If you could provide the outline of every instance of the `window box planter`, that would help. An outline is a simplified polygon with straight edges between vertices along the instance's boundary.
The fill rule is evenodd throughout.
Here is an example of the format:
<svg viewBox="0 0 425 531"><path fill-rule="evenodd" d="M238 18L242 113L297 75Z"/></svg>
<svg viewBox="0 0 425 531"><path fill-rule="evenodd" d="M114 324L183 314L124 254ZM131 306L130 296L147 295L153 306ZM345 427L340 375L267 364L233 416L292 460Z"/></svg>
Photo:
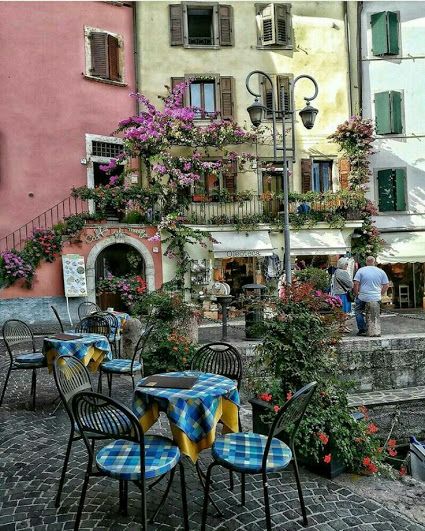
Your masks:
<svg viewBox="0 0 425 531"><path fill-rule="evenodd" d="M304 466L313 472L325 478L332 479L345 472L346 468L343 462L335 455L335 451L332 446L332 442L330 442L324 450L321 458L328 453L332 453L332 460L328 464L323 462L317 463L297 455L297 460L299 464ZM265 435L268 435L270 426L262 417L273 410L273 408L268 402L255 398L250 400L249 399L252 409L252 426L253 432Z"/></svg>
<svg viewBox="0 0 425 531"><path fill-rule="evenodd" d="M192 197L192 201L195 202L210 202L210 198L208 196L200 194L194 194Z"/></svg>

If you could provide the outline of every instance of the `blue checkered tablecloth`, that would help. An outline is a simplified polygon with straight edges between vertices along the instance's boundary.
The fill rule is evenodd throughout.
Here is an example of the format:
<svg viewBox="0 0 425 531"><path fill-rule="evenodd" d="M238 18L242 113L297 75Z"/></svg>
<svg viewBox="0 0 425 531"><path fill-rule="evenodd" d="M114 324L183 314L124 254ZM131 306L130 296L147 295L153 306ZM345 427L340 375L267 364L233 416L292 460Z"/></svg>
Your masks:
<svg viewBox="0 0 425 531"><path fill-rule="evenodd" d="M240 400L236 382L222 376L194 371L166 373L162 376L195 376L199 379L191 389L179 389L142 387L144 379L139 382L135 390L132 408L135 414L141 419L154 402L158 403L160 411L164 411L172 422L187 435L191 441L198 442L207 436L215 426L217 409L221 406L221 398L227 399L239 407Z"/></svg>
<svg viewBox="0 0 425 531"><path fill-rule="evenodd" d="M67 340L68 341L51 338L45 338L43 342L43 353L46 354L51 351L55 352L56 356L65 355L71 355L76 357L80 360L83 360L87 355L91 347L101 351L104 353L103 358L104 361L113 359L110 345L108 339L104 336L99 334L79 333L75 335L83 336L82 338Z"/></svg>

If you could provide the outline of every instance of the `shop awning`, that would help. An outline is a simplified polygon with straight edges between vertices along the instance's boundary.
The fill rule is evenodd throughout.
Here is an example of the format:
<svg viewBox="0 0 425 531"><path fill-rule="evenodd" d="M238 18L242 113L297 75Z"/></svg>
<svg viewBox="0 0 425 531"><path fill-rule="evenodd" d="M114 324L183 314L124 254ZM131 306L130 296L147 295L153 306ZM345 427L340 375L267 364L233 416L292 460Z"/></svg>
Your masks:
<svg viewBox="0 0 425 531"><path fill-rule="evenodd" d="M291 254L292 256L303 255L343 255L351 248L345 241L341 231L336 229L324 229L320 231L306 230L295 231L291 230L290 236Z"/></svg>
<svg viewBox="0 0 425 531"><path fill-rule="evenodd" d="M247 233L243 232L226 232L214 233L213 238L218 242L213 244L214 258L250 257L269 256L273 255L273 248L268 231L256 231Z"/></svg>
<svg viewBox="0 0 425 531"><path fill-rule="evenodd" d="M425 262L425 232L395 232L393 233L382 233L381 236L386 244L384 248L379 254L376 261L381 264L392 263L402 263Z"/></svg>

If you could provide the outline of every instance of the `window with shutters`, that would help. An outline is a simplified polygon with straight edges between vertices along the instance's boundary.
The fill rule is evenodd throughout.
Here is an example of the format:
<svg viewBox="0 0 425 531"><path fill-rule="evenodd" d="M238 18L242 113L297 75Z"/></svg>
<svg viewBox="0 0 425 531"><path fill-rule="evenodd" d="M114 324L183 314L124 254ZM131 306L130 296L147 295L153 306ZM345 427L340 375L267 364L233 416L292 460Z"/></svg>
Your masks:
<svg viewBox="0 0 425 531"><path fill-rule="evenodd" d="M385 92L375 93L375 111L376 133L380 135L395 134L403 133L402 114L402 96L401 92L395 91L387 91Z"/></svg>
<svg viewBox="0 0 425 531"><path fill-rule="evenodd" d="M301 159L302 194L310 191L321 192L332 190L332 174L333 160L321 160Z"/></svg>
<svg viewBox="0 0 425 531"><path fill-rule="evenodd" d="M123 40L120 35L111 33L100 29L89 27L85 27L86 70L85 75L87 78L99 80L115 84L124 85L124 68L123 45Z"/></svg>
<svg viewBox="0 0 425 531"><path fill-rule="evenodd" d="M215 3L210 3L182 2L182 3L169 5L170 46L182 46L190 48L232 46L233 44L233 13L232 6Z"/></svg>
<svg viewBox="0 0 425 531"><path fill-rule="evenodd" d="M265 112L266 119L272 119L272 100L274 95L275 101L276 110L280 111L285 110L285 118L289 118L291 109L290 92L290 82L293 77L292 75L278 74L279 75L270 74L273 83L273 87L265 77L260 80L262 87L263 104L270 110ZM273 88L274 86L274 94L273 93Z"/></svg>
<svg viewBox="0 0 425 531"><path fill-rule="evenodd" d="M378 206L380 212L406 211L407 207L406 200L406 170L403 168L390 168L377 171Z"/></svg>
<svg viewBox="0 0 425 531"><path fill-rule="evenodd" d="M222 199L223 198L229 198L231 195L236 193L237 165L236 161L232 161L222 167L221 172L210 174L205 172L193 187L193 193L196 195L211 197L213 201Z"/></svg>
<svg viewBox="0 0 425 531"><path fill-rule="evenodd" d="M399 42L399 22L398 13L390 11L382 11L384 12L375 13L371 15L372 48L372 54L375 56L398 55L400 51Z"/></svg>
<svg viewBox="0 0 425 531"><path fill-rule="evenodd" d="M255 4L257 31L257 44L259 48L268 47L292 48L292 37L291 10L290 4L281 4L275 3L263 4Z"/></svg>
<svg viewBox="0 0 425 531"><path fill-rule="evenodd" d="M217 74L185 74L185 77L175 77L171 78L171 87L173 88L178 84L190 80L191 82L185 93L183 105L197 108L197 119L211 118L216 113L223 119L234 119L234 81L233 77L221 76Z"/></svg>

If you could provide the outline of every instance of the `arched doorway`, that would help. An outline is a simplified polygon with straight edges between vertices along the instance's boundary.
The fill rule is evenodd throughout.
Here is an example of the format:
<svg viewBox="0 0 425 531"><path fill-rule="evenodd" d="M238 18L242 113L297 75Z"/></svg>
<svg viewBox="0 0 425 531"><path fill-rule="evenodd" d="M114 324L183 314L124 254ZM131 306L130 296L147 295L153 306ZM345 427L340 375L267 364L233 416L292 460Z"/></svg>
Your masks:
<svg viewBox="0 0 425 531"><path fill-rule="evenodd" d="M144 258L133 246L126 243L114 243L104 248L98 255L95 262L95 282L97 287L99 280L111 277L117 277L140 276L146 279L146 267ZM129 310L121 299L120 294L104 292L100 294L96 293L96 301L99 306L103 308L112 307L117 310Z"/></svg>

